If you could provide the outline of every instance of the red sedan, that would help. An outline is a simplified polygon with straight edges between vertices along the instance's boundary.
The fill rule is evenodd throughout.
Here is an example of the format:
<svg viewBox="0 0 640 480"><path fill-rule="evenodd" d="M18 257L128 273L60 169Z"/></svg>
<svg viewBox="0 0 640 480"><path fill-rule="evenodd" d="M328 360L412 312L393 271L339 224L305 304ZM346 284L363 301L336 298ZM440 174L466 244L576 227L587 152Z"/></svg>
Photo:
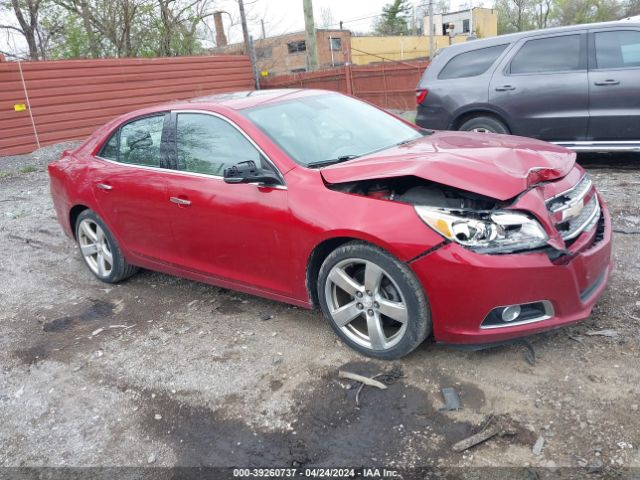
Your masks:
<svg viewBox="0 0 640 480"><path fill-rule="evenodd" d="M413 350L431 334L439 342L476 345L499 342L564 325L587 317L606 285L611 269L611 223L607 209L588 175L575 162L575 153L541 141L503 135L423 130L364 102L335 93L307 90L271 90L227 94L145 109L118 118L97 131L85 143L49 166L52 195L60 225L76 240L86 264L98 279L111 283L126 279L140 266L305 307L320 307L333 329L348 345L369 356L397 359Z"/></svg>

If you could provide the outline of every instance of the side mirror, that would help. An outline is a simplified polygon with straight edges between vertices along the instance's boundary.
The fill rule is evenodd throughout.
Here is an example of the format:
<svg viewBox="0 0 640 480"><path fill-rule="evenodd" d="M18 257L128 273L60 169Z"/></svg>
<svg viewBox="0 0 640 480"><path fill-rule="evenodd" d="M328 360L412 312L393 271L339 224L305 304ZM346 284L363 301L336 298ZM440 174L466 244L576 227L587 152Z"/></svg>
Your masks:
<svg viewBox="0 0 640 480"><path fill-rule="evenodd" d="M227 183L233 184L242 183L257 183L267 185L275 185L280 183L280 179L272 172L263 170L257 167L254 161L245 161L237 164L224 170L223 180Z"/></svg>

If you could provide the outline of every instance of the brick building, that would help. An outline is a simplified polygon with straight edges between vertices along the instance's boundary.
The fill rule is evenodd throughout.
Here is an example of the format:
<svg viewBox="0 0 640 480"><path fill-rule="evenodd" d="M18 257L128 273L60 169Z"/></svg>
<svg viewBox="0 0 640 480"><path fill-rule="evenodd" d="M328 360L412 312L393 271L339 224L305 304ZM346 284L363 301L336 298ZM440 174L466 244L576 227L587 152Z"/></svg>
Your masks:
<svg viewBox="0 0 640 480"><path fill-rule="evenodd" d="M254 40L258 70L263 75L271 76L308 71L308 65L305 31L302 31L283 35ZM318 68L325 68L342 65L348 60L351 47L351 31L345 30L316 29L316 39L318 54ZM244 54L244 43L236 43L213 49L213 53L234 54Z"/></svg>

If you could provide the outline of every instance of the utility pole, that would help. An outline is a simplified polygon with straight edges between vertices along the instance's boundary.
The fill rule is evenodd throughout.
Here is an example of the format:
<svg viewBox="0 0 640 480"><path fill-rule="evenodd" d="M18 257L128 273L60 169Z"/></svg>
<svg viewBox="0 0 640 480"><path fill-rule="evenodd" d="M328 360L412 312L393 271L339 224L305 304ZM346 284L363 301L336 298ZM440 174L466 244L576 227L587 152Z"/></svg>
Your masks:
<svg viewBox="0 0 640 480"><path fill-rule="evenodd" d="M266 37L266 32L265 28L264 19L261 19L262 38L263 39L267 38Z"/></svg>
<svg viewBox="0 0 640 480"><path fill-rule="evenodd" d="M316 70L318 67L318 55L314 22L312 0L303 0L303 6L305 23L306 39L306 46L308 65L310 71Z"/></svg>
<svg viewBox="0 0 640 480"><path fill-rule="evenodd" d="M433 0L429 0L428 8L429 24L428 26L429 30L428 37L429 35L429 56L430 62L433 58L434 53L433 30Z"/></svg>
<svg viewBox="0 0 640 480"><path fill-rule="evenodd" d="M250 36L250 59L253 71L256 90L260 90L260 81L257 64L256 54L254 41L252 36Z"/></svg>
<svg viewBox="0 0 640 480"><path fill-rule="evenodd" d="M239 10L241 19L241 23L243 34L244 46L245 54L251 56L251 45L248 30L243 0L238 0Z"/></svg>

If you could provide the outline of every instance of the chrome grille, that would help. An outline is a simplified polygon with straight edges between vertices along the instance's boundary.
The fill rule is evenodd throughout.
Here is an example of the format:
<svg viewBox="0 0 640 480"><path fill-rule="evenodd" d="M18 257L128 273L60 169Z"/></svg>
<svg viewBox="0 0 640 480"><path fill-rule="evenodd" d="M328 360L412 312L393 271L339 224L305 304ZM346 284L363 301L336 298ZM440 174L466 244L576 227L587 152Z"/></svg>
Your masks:
<svg viewBox="0 0 640 480"><path fill-rule="evenodd" d="M557 195L547 201L547 207L553 213L569 209L584 199L584 198L591 189L593 185L589 175L585 174L579 182L571 189Z"/></svg>
<svg viewBox="0 0 640 480"><path fill-rule="evenodd" d="M585 175L573 188L560 194L555 196L546 202L547 207L555 221L555 226L565 241L571 240L579 236L582 232L591 230L597 224L601 211L597 196L593 190L593 185L589 176Z"/></svg>

